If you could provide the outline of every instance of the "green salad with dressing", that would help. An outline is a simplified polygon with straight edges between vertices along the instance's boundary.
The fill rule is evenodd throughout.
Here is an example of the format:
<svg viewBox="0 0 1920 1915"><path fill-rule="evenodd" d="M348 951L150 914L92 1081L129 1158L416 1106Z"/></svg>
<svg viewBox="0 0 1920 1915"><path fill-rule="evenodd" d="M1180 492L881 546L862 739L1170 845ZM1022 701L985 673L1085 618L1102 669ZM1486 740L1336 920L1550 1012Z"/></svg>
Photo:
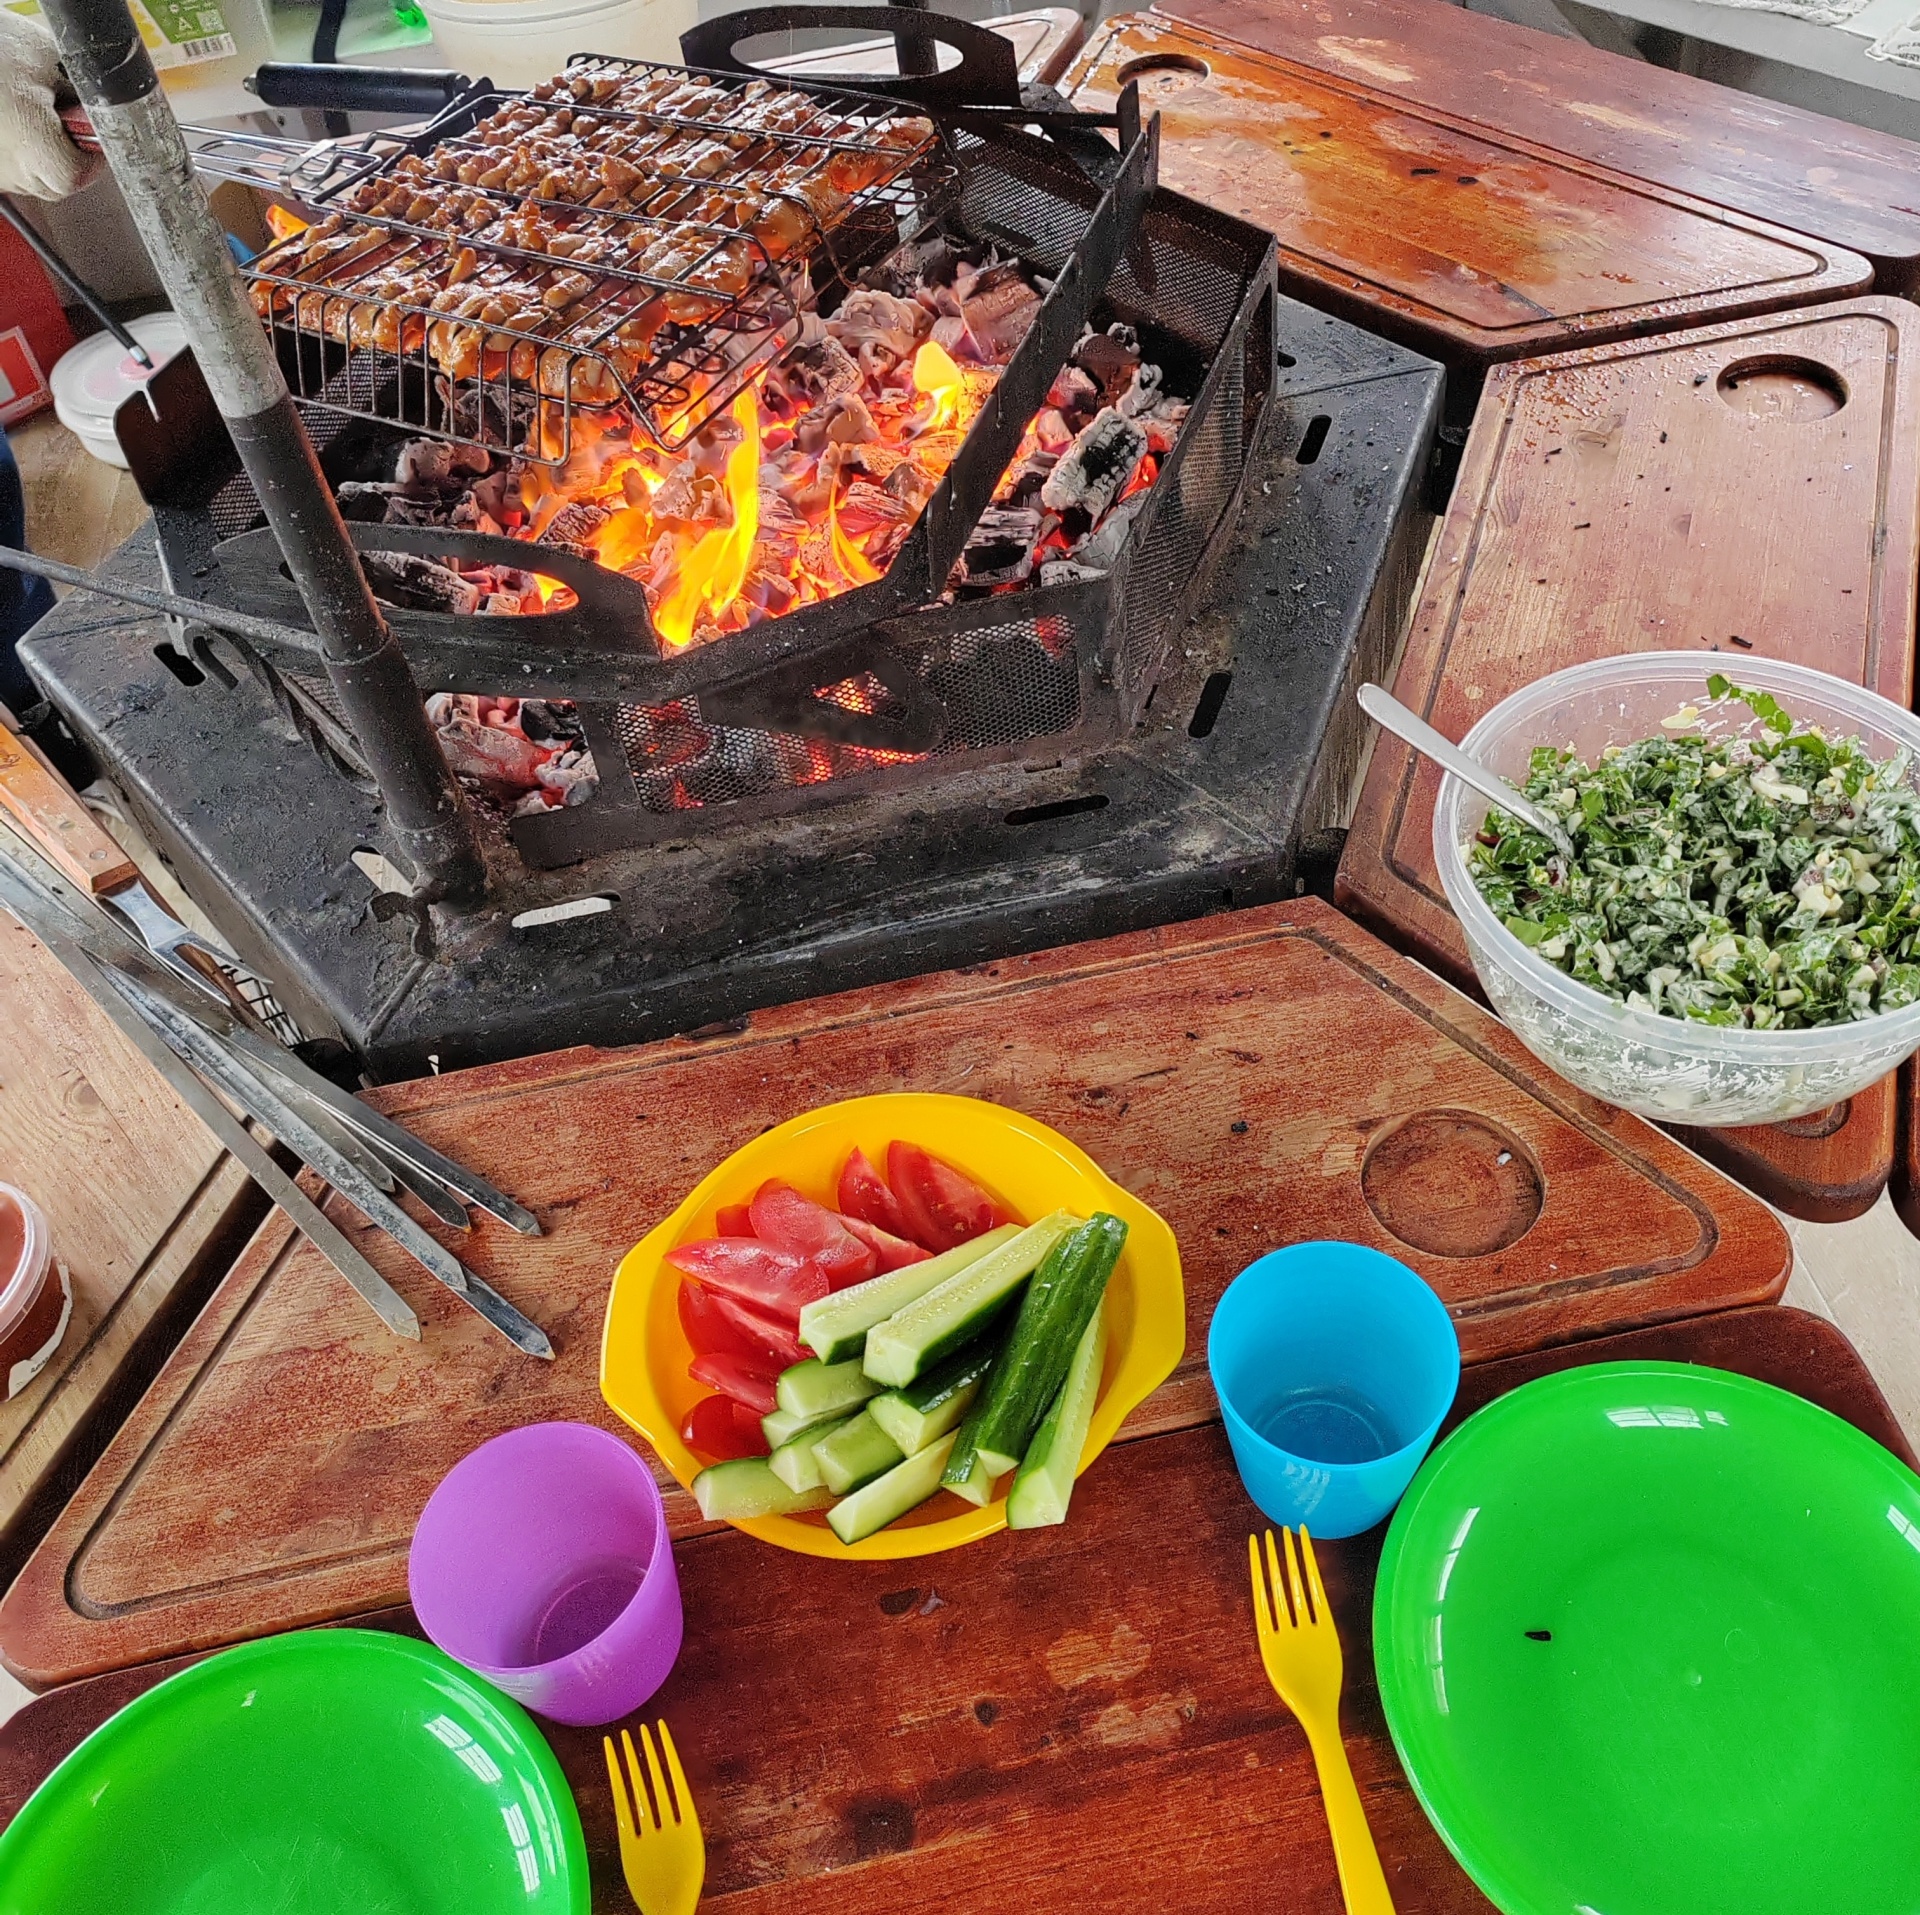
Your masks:
<svg viewBox="0 0 1920 1915"><path fill-rule="evenodd" d="M1772 1030L1809 1028L1867 1018L1920 1002L1920 796L1909 786L1909 754L1876 762L1858 738L1829 739L1816 727L1799 727L1777 700L1713 674L1706 685L1714 705L1742 704L1751 716L1737 734L1716 736L1693 705L1664 720L1662 735L1603 750L1595 766L1553 746L1534 749L1523 793L1562 823L1574 847L1570 866L1539 833L1497 809L1489 812L1466 857L1475 886L1512 935L1577 981L1637 1007L1710 1024Z"/></svg>

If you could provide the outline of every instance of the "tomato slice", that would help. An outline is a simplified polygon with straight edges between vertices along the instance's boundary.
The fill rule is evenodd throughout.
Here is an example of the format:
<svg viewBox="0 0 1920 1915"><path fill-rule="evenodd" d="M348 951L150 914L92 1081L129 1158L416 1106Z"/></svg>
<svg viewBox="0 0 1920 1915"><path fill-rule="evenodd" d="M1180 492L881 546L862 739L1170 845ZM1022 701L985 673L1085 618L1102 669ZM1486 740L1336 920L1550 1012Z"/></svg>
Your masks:
<svg viewBox="0 0 1920 1915"><path fill-rule="evenodd" d="M688 1446L711 1462L766 1455L769 1449L755 1413L725 1394L706 1396L694 1405L681 1426L681 1436Z"/></svg>
<svg viewBox="0 0 1920 1915"><path fill-rule="evenodd" d="M720 1392L758 1416L770 1415L777 1405L775 1385L778 1371L772 1358L757 1364L750 1359L712 1352L696 1357L688 1367L688 1373L694 1380Z"/></svg>
<svg viewBox="0 0 1920 1915"><path fill-rule="evenodd" d="M845 1217L865 1222L897 1238L910 1239L912 1234L898 1201L876 1168L861 1149L855 1148L847 1159L840 1176L838 1192L839 1210Z"/></svg>
<svg viewBox="0 0 1920 1915"><path fill-rule="evenodd" d="M918 1261L928 1260L932 1253L921 1246L858 1218L843 1216L842 1221L846 1229L868 1246L877 1256L879 1273L886 1273Z"/></svg>
<svg viewBox="0 0 1920 1915"><path fill-rule="evenodd" d="M748 1335L721 1311L718 1295L704 1289L690 1279L682 1278L679 1288L678 1305L679 1321L694 1354L722 1353L746 1356L763 1356L767 1349L763 1342Z"/></svg>
<svg viewBox="0 0 1920 1915"><path fill-rule="evenodd" d="M812 1353L801 1345L794 1329L790 1324L722 1293L714 1293L709 1300L713 1309L743 1345L749 1361L758 1362L771 1359L783 1369L804 1360Z"/></svg>
<svg viewBox="0 0 1920 1915"><path fill-rule="evenodd" d="M888 1148L888 1177L908 1226L906 1234L931 1249L945 1251L1013 1219L967 1176L915 1145L896 1140Z"/></svg>
<svg viewBox="0 0 1920 1915"><path fill-rule="evenodd" d="M875 1251L849 1232L839 1215L809 1199L781 1180L768 1180L757 1193L749 1209L756 1237L797 1256L824 1272L831 1287L836 1290L874 1275L880 1266Z"/></svg>
<svg viewBox="0 0 1920 1915"><path fill-rule="evenodd" d="M730 1236L691 1241L667 1251L665 1261L712 1292L723 1293L789 1323L797 1324L801 1306L827 1295L830 1287L826 1273L804 1258L756 1239Z"/></svg>
<svg viewBox="0 0 1920 1915"><path fill-rule="evenodd" d="M721 1206L716 1214L715 1235L723 1237L735 1236L746 1237L756 1235L751 1222L749 1206L741 1204Z"/></svg>

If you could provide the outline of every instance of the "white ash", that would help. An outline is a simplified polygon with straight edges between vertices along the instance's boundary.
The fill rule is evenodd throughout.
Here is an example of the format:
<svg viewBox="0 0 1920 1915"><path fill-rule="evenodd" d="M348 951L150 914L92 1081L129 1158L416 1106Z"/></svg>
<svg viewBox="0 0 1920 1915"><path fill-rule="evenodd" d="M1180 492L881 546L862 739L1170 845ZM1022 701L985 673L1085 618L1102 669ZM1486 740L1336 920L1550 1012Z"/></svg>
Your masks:
<svg viewBox="0 0 1920 1915"><path fill-rule="evenodd" d="M1043 505L1058 512L1077 508L1096 521L1108 510L1149 451L1145 429L1114 407L1107 407L1080 433L1042 484L1040 498Z"/></svg>

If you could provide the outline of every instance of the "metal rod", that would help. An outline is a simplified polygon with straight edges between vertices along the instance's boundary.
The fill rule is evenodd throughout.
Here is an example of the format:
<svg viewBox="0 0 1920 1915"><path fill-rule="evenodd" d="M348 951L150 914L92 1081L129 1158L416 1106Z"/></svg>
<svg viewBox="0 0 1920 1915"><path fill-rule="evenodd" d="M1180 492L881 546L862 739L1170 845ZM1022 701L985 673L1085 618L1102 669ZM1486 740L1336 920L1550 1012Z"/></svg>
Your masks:
<svg viewBox="0 0 1920 1915"><path fill-rule="evenodd" d="M0 543L0 566L162 613L255 642L305 650L320 659L322 650L319 638L312 632L203 603L177 594L105 577Z"/></svg>
<svg viewBox="0 0 1920 1915"><path fill-rule="evenodd" d="M377 606L230 251L193 175L191 157L124 0L48 0L44 9L66 67L227 426L321 641L330 681L378 785L397 848L429 898L470 905L484 889L485 869L467 810L428 720L416 680Z"/></svg>
<svg viewBox="0 0 1920 1915"><path fill-rule="evenodd" d="M0 902L60 962L184 1103L394 1333L418 1342L422 1333L416 1314L242 1124L177 1056L109 982L109 964L68 935L76 929L56 902L43 896L12 857L0 857Z"/></svg>
<svg viewBox="0 0 1920 1915"><path fill-rule="evenodd" d="M151 356L126 326L115 317L98 294L69 267L58 253L4 195L0 195L0 214L37 256L44 267L69 289L128 353L150 372L155 369Z"/></svg>

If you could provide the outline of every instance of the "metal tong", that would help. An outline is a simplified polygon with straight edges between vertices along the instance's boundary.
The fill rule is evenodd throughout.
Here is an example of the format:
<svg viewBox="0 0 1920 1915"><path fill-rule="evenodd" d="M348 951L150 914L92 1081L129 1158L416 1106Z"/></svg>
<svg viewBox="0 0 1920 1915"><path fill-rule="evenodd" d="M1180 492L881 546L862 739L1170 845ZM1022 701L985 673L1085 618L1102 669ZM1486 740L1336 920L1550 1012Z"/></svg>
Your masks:
<svg viewBox="0 0 1920 1915"><path fill-rule="evenodd" d="M167 963L10 829L0 834L0 903L47 947L394 1333L418 1340L421 1326L411 1308L270 1156L220 1099L227 1100L300 1157L366 1218L524 1352L550 1360L554 1351L546 1334L421 1227L391 1194L402 1183L446 1222L467 1229L467 1203L484 1209L523 1235L541 1235L538 1219L518 1203L310 1069L190 965Z"/></svg>

